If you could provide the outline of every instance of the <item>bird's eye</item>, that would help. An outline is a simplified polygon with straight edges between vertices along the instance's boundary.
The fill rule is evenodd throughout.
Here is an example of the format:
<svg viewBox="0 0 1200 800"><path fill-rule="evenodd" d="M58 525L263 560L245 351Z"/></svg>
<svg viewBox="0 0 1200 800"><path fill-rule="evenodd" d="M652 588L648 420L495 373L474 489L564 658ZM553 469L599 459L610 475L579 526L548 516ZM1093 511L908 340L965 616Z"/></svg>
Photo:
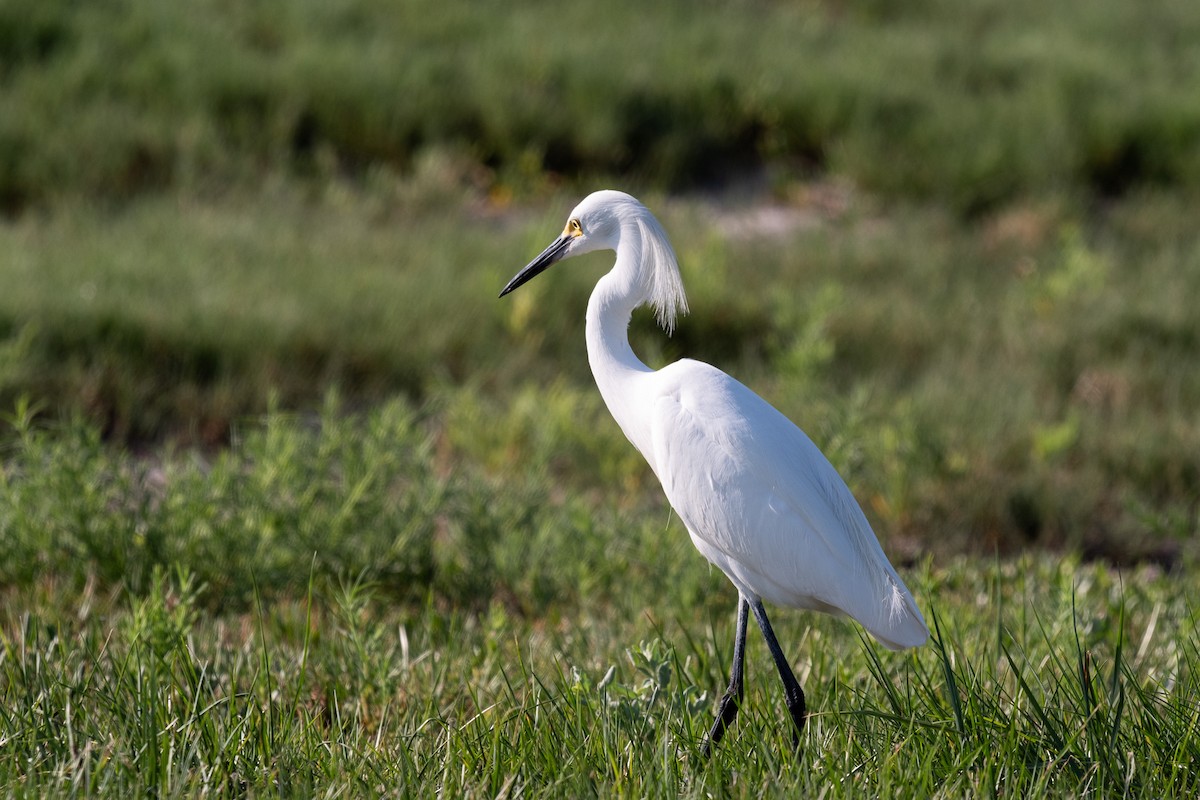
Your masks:
<svg viewBox="0 0 1200 800"><path fill-rule="evenodd" d="M582 235L582 229L579 220L573 218L568 222L566 234L575 237Z"/></svg>

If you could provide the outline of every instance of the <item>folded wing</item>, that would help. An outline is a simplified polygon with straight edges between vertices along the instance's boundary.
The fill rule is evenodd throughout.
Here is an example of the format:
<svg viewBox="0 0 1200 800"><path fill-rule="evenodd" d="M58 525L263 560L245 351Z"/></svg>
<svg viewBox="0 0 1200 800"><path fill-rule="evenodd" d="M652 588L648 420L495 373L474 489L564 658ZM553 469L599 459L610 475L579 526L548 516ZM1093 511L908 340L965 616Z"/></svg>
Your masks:
<svg viewBox="0 0 1200 800"><path fill-rule="evenodd" d="M796 425L739 382L705 363L683 360L660 371L651 422L654 464L665 491L700 551L727 574L739 589L777 604L847 615L857 620L885 646L894 649L920 645L929 633L911 594L888 561L852 493L824 455Z"/></svg>

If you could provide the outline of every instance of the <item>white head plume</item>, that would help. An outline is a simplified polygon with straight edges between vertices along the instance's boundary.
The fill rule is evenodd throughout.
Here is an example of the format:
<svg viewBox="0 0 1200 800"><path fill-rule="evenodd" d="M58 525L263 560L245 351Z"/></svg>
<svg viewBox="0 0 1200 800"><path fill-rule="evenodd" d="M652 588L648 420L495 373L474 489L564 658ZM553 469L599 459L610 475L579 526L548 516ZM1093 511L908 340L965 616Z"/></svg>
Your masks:
<svg viewBox="0 0 1200 800"><path fill-rule="evenodd" d="M636 246L630 253L636 265L636 278L640 283L648 304L653 308L658 322L667 333L673 332L678 314L688 313L688 306L675 253L660 223L644 205L628 194L613 190L602 190L589 195L573 211L570 219L582 222L583 232L579 246L572 248L572 255L597 249Z"/></svg>

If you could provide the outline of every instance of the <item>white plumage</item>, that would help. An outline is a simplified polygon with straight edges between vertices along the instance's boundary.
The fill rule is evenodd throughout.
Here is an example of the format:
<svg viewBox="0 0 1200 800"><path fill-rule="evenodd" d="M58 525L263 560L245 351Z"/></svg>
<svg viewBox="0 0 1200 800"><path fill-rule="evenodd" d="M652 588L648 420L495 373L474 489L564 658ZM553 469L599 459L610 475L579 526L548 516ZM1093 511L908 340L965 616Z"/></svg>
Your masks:
<svg viewBox="0 0 1200 800"><path fill-rule="evenodd" d="M688 311L674 252L656 218L632 196L612 190L589 195L572 213L562 235L505 286L502 297L563 258L599 249L614 249L618 255L612 270L599 279L587 306L586 333L589 362L601 394L622 431L647 460L698 550L728 576L740 593L738 635L732 679L708 743L716 743L735 716L741 695L746 611L753 608L784 681L797 730L804 724L804 697L775 640L760 601L853 617L886 647L896 650L924 643L929 630L909 591L888 561L853 495L827 459L797 426L744 385L710 365L685 358L656 371L641 363L629 345L627 331L633 309L651 304L661 325L670 333L677 313Z"/></svg>

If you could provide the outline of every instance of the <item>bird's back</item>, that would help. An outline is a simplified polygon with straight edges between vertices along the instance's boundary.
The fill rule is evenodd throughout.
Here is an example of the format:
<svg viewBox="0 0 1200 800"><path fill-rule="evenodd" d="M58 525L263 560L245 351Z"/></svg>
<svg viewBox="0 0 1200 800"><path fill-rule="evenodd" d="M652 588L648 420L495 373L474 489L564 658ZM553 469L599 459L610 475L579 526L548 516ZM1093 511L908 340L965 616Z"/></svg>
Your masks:
<svg viewBox="0 0 1200 800"><path fill-rule="evenodd" d="M652 460L670 502L687 527L698 549L729 576L742 592L781 605L852 616L889 649L917 646L928 638L928 630L912 596L887 559L853 495L824 455L796 425L742 384L708 364L685 359L650 375Z"/></svg>

